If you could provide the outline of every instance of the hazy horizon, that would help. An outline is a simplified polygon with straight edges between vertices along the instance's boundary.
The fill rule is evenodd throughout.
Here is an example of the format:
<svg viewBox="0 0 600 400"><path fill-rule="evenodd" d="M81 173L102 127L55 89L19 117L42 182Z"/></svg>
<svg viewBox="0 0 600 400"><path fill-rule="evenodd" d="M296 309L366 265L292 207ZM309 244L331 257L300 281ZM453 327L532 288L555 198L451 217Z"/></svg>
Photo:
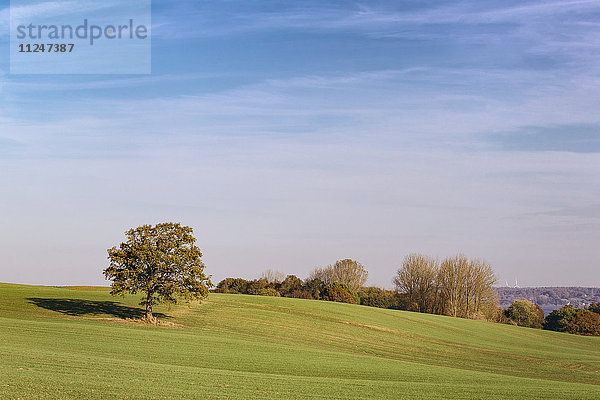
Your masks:
<svg viewBox="0 0 600 400"><path fill-rule="evenodd" d="M107 281L103 284L92 285L74 284L65 285L55 284L35 284L19 282L0 282L1 283L13 284L18 285L36 286L53 287L62 287L66 288L73 287L101 287L110 288L110 282ZM500 288L523 289L532 289L555 288L573 288L577 287L586 288L590 288L595 289L600 288L599 286L521 286L517 287L501 285L494 285L493 288ZM219 282L213 282L215 285ZM257 277L256 279L261 277Z"/></svg>
<svg viewBox="0 0 600 400"><path fill-rule="evenodd" d="M0 282L55 285L104 285L107 249L122 242L127 228L170 221L192 226L213 284L226 277L257 278L268 268L305 278L312 269L346 258L358 260L370 271L368 284L391 288L391 281L406 254L417 252L441 258L459 253L487 260L498 274L500 285L518 280L520 286L600 286L600 112L600 3L594 1L550 2L533 1L423 2L371 2L364 4L335 1L283 2L152 2L152 75L10 75L8 58L0 59L0 255ZM9 54L9 1L0 0L0 51Z"/></svg>

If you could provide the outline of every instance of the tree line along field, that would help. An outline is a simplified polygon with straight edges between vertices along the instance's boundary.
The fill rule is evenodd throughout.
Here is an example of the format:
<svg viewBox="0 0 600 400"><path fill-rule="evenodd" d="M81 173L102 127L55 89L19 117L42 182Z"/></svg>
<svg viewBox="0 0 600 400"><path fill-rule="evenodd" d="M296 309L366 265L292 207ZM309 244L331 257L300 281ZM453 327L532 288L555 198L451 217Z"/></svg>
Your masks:
<svg viewBox="0 0 600 400"><path fill-rule="evenodd" d="M155 314L168 325L155 326L130 321L145 314L138 306L140 296L110 297L108 289L39 287L7 284L0 284L0 399L164 399L168 398L303 399L307 398L338 399L392 398L397 399L569 399L600 398L600 339L443 316L311 300L212 293L202 304L155 307Z"/></svg>

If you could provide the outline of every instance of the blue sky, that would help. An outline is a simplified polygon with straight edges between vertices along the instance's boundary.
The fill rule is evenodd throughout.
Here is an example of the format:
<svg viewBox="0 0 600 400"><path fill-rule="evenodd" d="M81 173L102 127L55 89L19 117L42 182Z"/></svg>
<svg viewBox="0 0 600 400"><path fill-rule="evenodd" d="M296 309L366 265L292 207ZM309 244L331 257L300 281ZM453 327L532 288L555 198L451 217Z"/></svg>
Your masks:
<svg viewBox="0 0 600 400"><path fill-rule="evenodd" d="M600 1L488 1L454 2L424 1L338 2L154 1L152 19L152 75L9 75L9 2L0 5L0 83L0 254L0 281L48 284L102 284L107 248L121 242L125 229L145 223L176 221L193 227L215 282L227 276L256 277L268 267L305 277L311 269L345 257L359 259L370 272L370 283L388 287L404 255L414 251L442 257L460 252L489 260L503 283L518 278L521 285L599 285L600 199ZM52 6L70 6L58 0Z"/></svg>

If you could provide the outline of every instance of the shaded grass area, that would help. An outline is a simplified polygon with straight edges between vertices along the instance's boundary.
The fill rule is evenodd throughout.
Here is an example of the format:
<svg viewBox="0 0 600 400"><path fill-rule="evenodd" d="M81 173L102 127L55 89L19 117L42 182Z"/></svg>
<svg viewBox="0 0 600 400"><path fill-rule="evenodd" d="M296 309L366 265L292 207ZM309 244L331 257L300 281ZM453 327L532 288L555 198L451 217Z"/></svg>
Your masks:
<svg viewBox="0 0 600 400"><path fill-rule="evenodd" d="M600 398L600 340L484 322L318 301L237 295L211 294L207 302L158 309L187 328L180 329L119 323L100 318L107 316L119 318L136 313L139 296L112 298L107 292L82 290L75 297L72 289L0 284L0 399L27 398L75 399L79 398L178 399L230 398L235 399L366 399L567 399Z"/></svg>
<svg viewBox="0 0 600 400"><path fill-rule="evenodd" d="M39 307L64 314L74 316L89 316L108 315L116 318L127 319L143 318L145 315L145 311L139 308L131 307L122 305L114 301L98 301L82 299L77 299L69 298L65 299L61 298L40 298L35 297L31 298L27 298L31 303ZM160 318L168 317L162 313L155 313L154 316Z"/></svg>

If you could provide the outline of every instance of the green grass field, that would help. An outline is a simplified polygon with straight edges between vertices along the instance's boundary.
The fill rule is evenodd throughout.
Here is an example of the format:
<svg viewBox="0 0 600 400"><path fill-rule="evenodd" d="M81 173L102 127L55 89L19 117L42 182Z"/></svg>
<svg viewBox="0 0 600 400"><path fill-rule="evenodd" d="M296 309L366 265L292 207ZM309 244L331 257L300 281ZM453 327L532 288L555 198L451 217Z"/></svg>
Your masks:
<svg viewBox="0 0 600 400"><path fill-rule="evenodd" d="M139 314L138 296L112 298L107 291L89 287L61 288L0 284L0 399L152 399L229 398L233 399L322 398L357 399L600 399L600 338L583 337L477 321L344 304L295 299L236 295L212 294L204 303L157 309L173 326L151 326L123 321Z"/></svg>

